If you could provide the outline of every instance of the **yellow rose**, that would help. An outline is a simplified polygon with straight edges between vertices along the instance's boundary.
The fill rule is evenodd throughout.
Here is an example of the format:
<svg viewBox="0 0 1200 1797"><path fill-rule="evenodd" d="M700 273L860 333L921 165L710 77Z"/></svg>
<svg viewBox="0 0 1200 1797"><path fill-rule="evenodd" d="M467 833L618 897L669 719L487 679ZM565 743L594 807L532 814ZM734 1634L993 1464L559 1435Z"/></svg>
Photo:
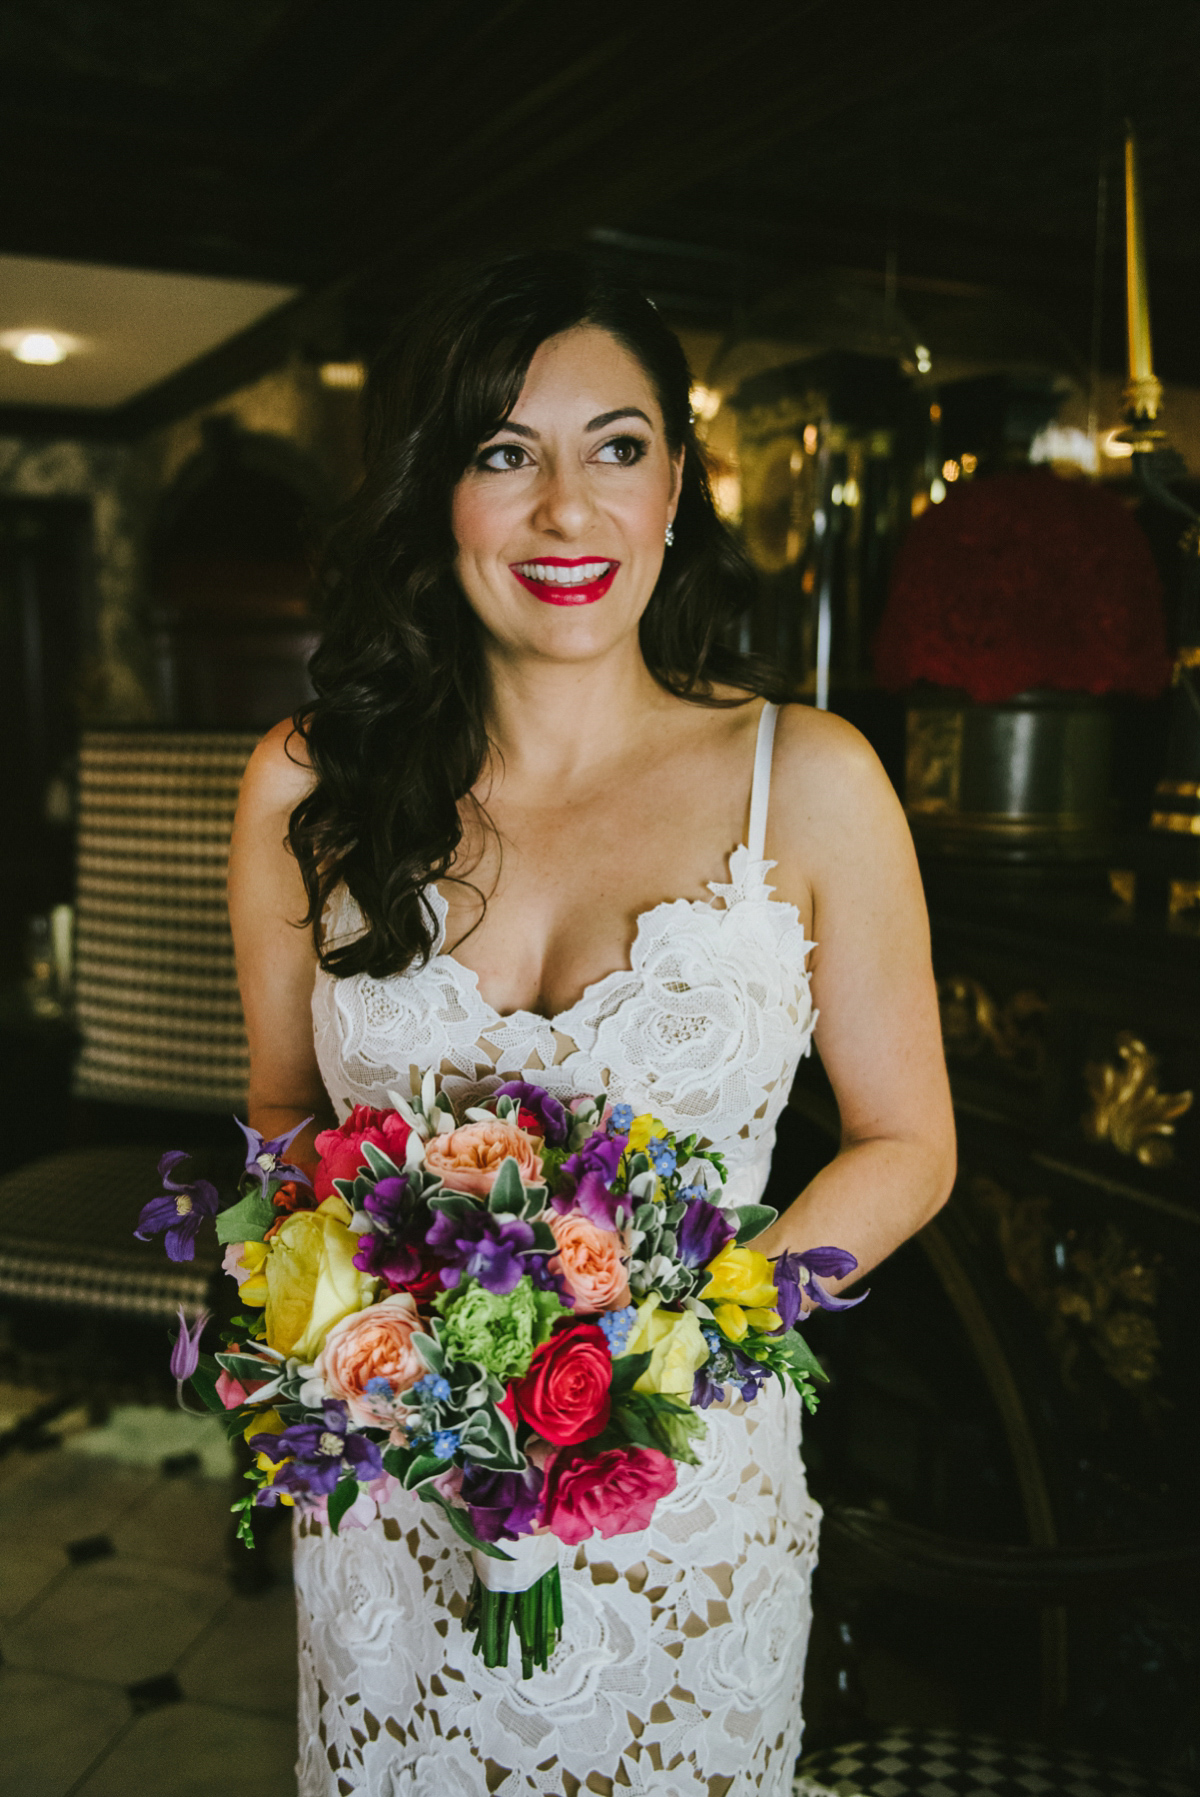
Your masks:
<svg viewBox="0 0 1200 1797"><path fill-rule="evenodd" d="M345 1200L335 1194L313 1211L297 1211L286 1217L271 1242L265 1270L268 1291L266 1307L267 1344L278 1352L309 1362L314 1361L330 1328L345 1317L369 1306L374 1300L378 1281L353 1266L359 1239L347 1226L351 1213Z"/></svg>
<svg viewBox="0 0 1200 1797"><path fill-rule="evenodd" d="M648 1142L655 1137L665 1136L667 1132L665 1124L650 1114L646 1113L633 1119L628 1138L628 1151L632 1153L645 1150Z"/></svg>
<svg viewBox="0 0 1200 1797"><path fill-rule="evenodd" d="M752 1249L737 1247L729 1244L708 1264L709 1282L699 1294L705 1302L714 1305L728 1302L750 1309L774 1309L778 1301L771 1263L765 1255Z"/></svg>
<svg viewBox="0 0 1200 1797"><path fill-rule="evenodd" d="M662 1294L652 1293L637 1307L637 1319L624 1350L624 1354L651 1353L650 1365L634 1384L635 1391L683 1396L690 1401L695 1373L709 1359L709 1348L704 1339L697 1316L692 1311L674 1312L661 1310Z"/></svg>

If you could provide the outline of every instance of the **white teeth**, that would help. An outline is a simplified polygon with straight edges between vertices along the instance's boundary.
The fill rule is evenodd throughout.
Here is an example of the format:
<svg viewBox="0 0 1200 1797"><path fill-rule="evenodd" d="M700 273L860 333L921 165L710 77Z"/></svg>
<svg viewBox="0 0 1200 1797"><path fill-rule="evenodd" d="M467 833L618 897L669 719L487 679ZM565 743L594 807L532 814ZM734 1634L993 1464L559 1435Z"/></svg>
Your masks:
<svg viewBox="0 0 1200 1797"><path fill-rule="evenodd" d="M597 561L572 567L554 566L537 563L516 564L516 570L527 578L558 587L565 587L588 584L602 577L614 565L609 561Z"/></svg>

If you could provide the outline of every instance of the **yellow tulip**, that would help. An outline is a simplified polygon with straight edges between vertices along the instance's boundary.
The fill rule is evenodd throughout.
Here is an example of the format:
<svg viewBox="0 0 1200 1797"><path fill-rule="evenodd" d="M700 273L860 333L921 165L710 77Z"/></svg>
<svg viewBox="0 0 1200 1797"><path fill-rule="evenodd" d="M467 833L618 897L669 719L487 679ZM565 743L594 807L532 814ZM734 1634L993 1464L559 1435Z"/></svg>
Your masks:
<svg viewBox="0 0 1200 1797"><path fill-rule="evenodd" d="M662 1310L662 1294L652 1293L637 1307L637 1319L624 1350L625 1354L651 1352L650 1365L634 1384L635 1391L683 1396L690 1401L696 1371L708 1360L710 1351L701 1331L698 1319L693 1311L674 1312Z"/></svg>
<svg viewBox="0 0 1200 1797"><path fill-rule="evenodd" d="M286 1217L272 1240L265 1270L268 1290L266 1309L267 1345L279 1352L309 1362L314 1361L329 1330L344 1318L371 1305L379 1283L352 1264L360 1239L347 1226L352 1212L341 1196L332 1196L313 1211L297 1211Z"/></svg>
<svg viewBox="0 0 1200 1797"><path fill-rule="evenodd" d="M732 1303L724 1303L716 1306L714 1310L714 1320L721 1331L730 1341L740 1342L748 1332L749 1325L746 1313L740 1306Z"/></svg>
<svg viewBox="0 0 1200 1797"><path fill-rule="evenodd" d="M774 1309L778 1299L770 1260L760 1252L730 1244L721 1250L708 1265L709 1282L700 1293L704 1301L714 1305L729 1302L751 1309Z"/></svg>
<svg viewBox="0 0 1200 1797"><path fill-rule="evenodd" d="M666 1135L666 1125L649 1113L645 1113L633 1119L628 1139L628 1151L632 1153L644 1150L651 1139Z"/></svg>
<svg viewBox="0 0 1200 1797"><path fill-rule="evenodd" d="M238 1290L239 1302L254 1307L265 1306L268 1296L268 1285L265 1270L270 1251L270 1243L263 1241L254 1241L244 1243L240 1263L241 1268L249 1272L251 1277L242 1282Z"/></svg>

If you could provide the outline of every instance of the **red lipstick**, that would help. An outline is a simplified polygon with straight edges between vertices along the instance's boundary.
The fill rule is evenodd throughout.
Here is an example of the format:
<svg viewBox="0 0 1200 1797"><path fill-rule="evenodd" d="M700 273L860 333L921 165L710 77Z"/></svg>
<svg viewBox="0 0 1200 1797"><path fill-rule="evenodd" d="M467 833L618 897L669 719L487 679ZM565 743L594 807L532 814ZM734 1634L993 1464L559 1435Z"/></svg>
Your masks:
<svg viewBox="0 0 1200 1797"><path fill-rule="evenodd" d="M510 570L523 587L543 603L564 606L578 606L596 602L607 593L620 566L619 561L594 556L581 558L539 557L510 565Z"/></svg>

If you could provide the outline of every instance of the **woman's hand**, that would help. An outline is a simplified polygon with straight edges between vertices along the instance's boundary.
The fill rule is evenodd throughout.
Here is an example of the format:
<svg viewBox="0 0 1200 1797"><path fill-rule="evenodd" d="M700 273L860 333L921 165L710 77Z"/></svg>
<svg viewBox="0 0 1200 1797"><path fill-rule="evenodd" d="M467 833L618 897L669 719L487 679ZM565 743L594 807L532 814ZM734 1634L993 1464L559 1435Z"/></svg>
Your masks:
<svg viewBox="0 0 1200 1797"><path fill-rule="evenodd" d="M311 788L313 778L301 738L288 720L274 728L254 750L243 779L232 839L229 869L230 914L250 1053L249 1122L267 1138L281 1134L312 1113L315 1122L296 1141L291 1154L301 1165L315 1165L314 1134L333 1120L314 1050L311 1005L316 959L310 930L301 924L307 901L297 865L286 844L289 814Z"/></svg>
<svg viewBox="0 0 1200 1797"><path fill-rule="evenodd" d="M955 1134L930 955L928 923L919 871L904 813L873 751L853 728L836 717L790 705L780 715L773 773L767 851L778 862L777 896L799 901L802 915L811 915L815 947L811 959L813 1001L820 1014L815 1041L839 1104L842 1132L841 1151L754 1246L772 1254L824 1245L843 1246L858 1257L859 1275L877 1264L933 1216L950 1194L955 1172Z"/></svg>

